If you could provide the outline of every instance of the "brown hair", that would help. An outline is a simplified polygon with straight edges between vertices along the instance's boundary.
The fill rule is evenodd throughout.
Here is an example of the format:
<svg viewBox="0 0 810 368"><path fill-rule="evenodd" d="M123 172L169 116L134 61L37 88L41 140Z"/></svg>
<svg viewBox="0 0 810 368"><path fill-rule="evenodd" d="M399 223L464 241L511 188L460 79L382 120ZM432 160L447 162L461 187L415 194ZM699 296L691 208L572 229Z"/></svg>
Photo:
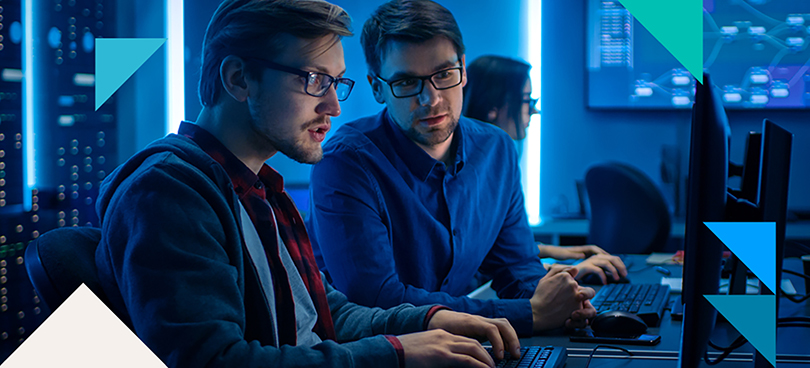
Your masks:
<svg viewBox="0 0 810 368"><path fill-rule="evenodd" d="M462 36L457 23L450 11L435 2L427 0L393 0L378 7L364 25L361 36L361 42L369 69L372 74L379 76L383 56L389 41L397 41L417 43L427 41L436 36L444 36L453 43L456 53L461 57L465 51Z"/></svg>
<svg viewBox="0 0 810 368"><path fill-rule="evenodd" d="M348 14L340 7L322 0L225 0L216 10L209 23L203 40L201 74L198 92L202 106L215 106L222 89L220 78L220 65L225 57L232 55L244 58L255 57L271 59L282 50L277 37L283 33L307 40L314 40L331 34L335 36L335 42L339 41L341 37L353 35L350 29L351 20ZM257 75L258 66L247 63L246 74L253 76Z"/></svg>

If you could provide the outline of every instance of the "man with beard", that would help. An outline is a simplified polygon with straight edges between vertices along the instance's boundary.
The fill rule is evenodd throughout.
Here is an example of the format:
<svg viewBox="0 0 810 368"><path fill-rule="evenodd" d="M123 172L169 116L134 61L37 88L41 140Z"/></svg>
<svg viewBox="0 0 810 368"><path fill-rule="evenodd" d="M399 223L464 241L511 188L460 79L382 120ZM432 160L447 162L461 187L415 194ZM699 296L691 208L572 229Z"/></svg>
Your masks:
<svg viewBox="0 0 810 368"><path fill-rule="evenodd" d="M124 163L103 182L97 208L102 224L102 239L95 255L100 281L112 309L164 363L171 367L408 367L460 365L474 367L494 367L494 360L476 340L455 334L491 340L495 357L502 358L505 350L519 355L518 339L509 322L454 312L439 306L398 305L387 310L357 306L321 279L301 217L283 188L283 178L264 162L279 151L300 162L315 163L323 157L320 144L331 125L330 118L340 114L339 101L347 99L354 82L343 77L345 68L341 38L350 35L348 15L339 7L320 0L225 0L213 15L204 39L199 93L203 108L196 123L183 122L178 133L156 141Z"/></svg>
<svg viewBox="0 0 810 368"><path fill-rule="evenodd" d="M324 159L312 169L309 227L317 259L336 287L360 305L388 307L404 302L420 305L439 303L461 311L485 316L507 318L521 336L561 326L584 326L596 313L589 301L595 290L577 285L575 268L554 268L547 273L539 258L527 220L519 176L517 156L508 135L496 127L460 116L462 105L462 88L466 81L464 48L459 28L450 11L431 1L395 0L381 5L364 25L361 41L369 70L368 76L376 101L386 106L379 114L344 124L325 146ZM474 300L463 296L470 291L470 282L477 270L490 276L501 300Z"/></svg>

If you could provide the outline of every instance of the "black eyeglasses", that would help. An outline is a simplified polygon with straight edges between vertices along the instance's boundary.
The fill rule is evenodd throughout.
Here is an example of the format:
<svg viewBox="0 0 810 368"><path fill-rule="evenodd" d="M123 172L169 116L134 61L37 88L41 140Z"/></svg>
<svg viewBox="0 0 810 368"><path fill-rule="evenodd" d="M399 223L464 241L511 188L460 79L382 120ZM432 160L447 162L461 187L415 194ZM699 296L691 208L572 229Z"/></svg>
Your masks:
<svg viewBox="0 0 810 368"><path fill-rule="evenodd" d="M391 89L393 96L399 98L403 98L415 96L421 93L424 88L424 80L429 80L435 89L439 90L443 90L455 87L461 84L462 80L462 74L463 66L441 70L428 76L420 77L417 76L407 77L391 81L386 80L379 76L375 77L388 84Z"/></svg>
<svg viewBox="0 0 810 368"><path fill-rule="evenodd" d="M537 114L539 113L539 109L537 105L539 101L539 99L532 98L528 96L524 96L522 102L522 103L527 104L529 104L529 114L532 115Z"/></svg>
<svg viewBox="0 0 810 368"><path fill-rule="evenodd" d="M309 95L315 97L323 97L334 84L337 95L339 101L345 101L349 96L355 82L351 79L334 77L328 74L316 72L310 72L286 66L267 60L256 58L245 58L258 62L263 66L270 69L289 73L305 78L305 92Z"/></svg>

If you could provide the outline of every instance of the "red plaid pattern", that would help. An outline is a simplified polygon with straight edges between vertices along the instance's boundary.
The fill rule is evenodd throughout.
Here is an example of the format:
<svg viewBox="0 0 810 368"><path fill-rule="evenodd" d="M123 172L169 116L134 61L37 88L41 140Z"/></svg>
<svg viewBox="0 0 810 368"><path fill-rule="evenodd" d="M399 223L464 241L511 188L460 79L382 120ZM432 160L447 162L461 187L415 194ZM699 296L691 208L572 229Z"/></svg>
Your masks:
<svg viewBox="0 0 810 368"><path fill-rule="evenodd" d="M292 201L284 190L283 178L280 174L264 163L257 177L253 172L210 133L192 123L182 122L178 133L191 139L197 144L226 170L232 182L235 191L250 217L264 246L273 279L279 334L279 345L296 345L297 335L294 301L286 270L280 258L276 232L276 225L270 211L272 210L278 223L278 231L309 293L318 314L318 320L312 330L323 340L330 339L335 341L336 335L325 291L302 218Z"/></svg>

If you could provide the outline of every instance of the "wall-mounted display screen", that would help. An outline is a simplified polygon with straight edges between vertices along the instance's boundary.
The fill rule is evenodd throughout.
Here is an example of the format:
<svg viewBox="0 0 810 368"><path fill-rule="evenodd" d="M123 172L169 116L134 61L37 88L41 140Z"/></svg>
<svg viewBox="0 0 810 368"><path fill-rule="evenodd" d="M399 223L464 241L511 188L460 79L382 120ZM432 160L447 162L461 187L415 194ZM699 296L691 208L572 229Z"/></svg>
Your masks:
<svg viewBox="0 0 810 368"><path fill-rule="evenodd" d="M810 1L782 0L703 0L703 67L711 72L726 109L810 109ZM588 92L588 106L592 108L633 108L656 109L691 108L694 99L695 81L683 66L616 0L588 0L587 44Z"/></svg>

